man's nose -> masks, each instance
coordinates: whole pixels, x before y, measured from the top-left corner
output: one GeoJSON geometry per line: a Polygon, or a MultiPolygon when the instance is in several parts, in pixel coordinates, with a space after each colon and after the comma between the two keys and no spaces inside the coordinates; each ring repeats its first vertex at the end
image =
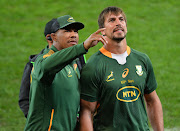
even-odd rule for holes
{"type": "Polygon", "coordinates": [[[76,31],[71,31],[71,37],[75,38],[79,35],[78,34],[76,31]]]}
{"type": "Polygon", "coordinates": [[[116,21],[116,25],[121,25],[122,24],[120,20],[118,18],[116,21]]]}

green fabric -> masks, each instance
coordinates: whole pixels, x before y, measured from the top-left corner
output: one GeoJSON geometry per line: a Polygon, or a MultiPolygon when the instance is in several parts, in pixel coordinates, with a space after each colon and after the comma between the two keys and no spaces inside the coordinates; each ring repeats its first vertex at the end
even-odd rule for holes
{"type": "Polygon", "coordinates": [[[68,26],[72,26],[74,28],[79,30],[83,28],[84,28],[84,24],[80,22],[76,22],[72,16],[68,15],[64,15],[64,16],[59,17],[58,16],[57,21],[59,25],[58,26],[55,24],[52,25],[53,28],[57,26],[58,29],[60,29],[64,28],[68,26]]]}
{"type": "Polygon", "coordinates": [[[39,56],[36,60],[34,65],[34,69],[32,72],[32,81],[30,91],[30,104],[29,111],[25,128],[25,131],[47,131],[49,127],[52,109],[54,109],[54,111],[51,130],[62,131],[73,131],[76,125],[80,96],[79,87],[79,81],[80,73],[76,63],[77,57],[87,52],[82,44],[81,44],[58,51],[53,45],[49,51],[39,56]]]}
{"type": "Polygon", "coordinates": [[[131,53],[127,58],[126,64],[122,65],[118,64],[116,60],[108,57],[104,55],[99,51],[92,56],[87,62],[82,70],[81,77],[81,99],[92,102],[97,101],[100,105],[94,118],[94,130],[97,131],[145,131],[149,130],[148,123],[147,115],[144,103],[143,97],[145,93],[150,93],[156,89],[157,85],[154,74],[153,70],[152,65],[148,56],[133,49],[131,49],[131,53]],[[137,66],[139,67],[137,70],[137,66]],[[142,72],[141,68],[142,66],[142,72]]]}

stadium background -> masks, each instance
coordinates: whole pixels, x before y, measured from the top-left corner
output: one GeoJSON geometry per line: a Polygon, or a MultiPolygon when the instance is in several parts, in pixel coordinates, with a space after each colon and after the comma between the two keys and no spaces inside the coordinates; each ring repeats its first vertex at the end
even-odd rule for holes
{"type": "MultiPolygon", "coordinates": [[[[162,102],[164,114],[164,125],[167,130],[180,130],[180,87],[179,89],[180,81],[180,34],[179,30],[180,26],[180,9],[179,11],[180,1],[172,0],[82,0],[61,0],[57,1],[47,0],[1,0],[0,3],[1,6],[0,11],[0,84],[0,131],[19,131],[23,130],[26,120],[18,105],[18,99],[21,80],[24,67],[28,59],[29,55],[39,53],[47,44],[43,33],[45,25],[48,21],[54,17],[57,17],[68,14],[74,17],[75,21],[80,21],[85,24],[85,28],[79,32],[80,40],[79,42],[83,42],[89,35],[98,29],[97,19],[100,12],[107,6],[116,6],[120,7],[125,11],[127,18],[128,31],[127,38],[128,45],[132,48],[148,54],[152,62],[157,80],[158,84],[157,92],[162,102]]],[[[100,42],[99,45],[89,50],[88,54],[86,55],[87,59],[103,45],[100,42]]]]}

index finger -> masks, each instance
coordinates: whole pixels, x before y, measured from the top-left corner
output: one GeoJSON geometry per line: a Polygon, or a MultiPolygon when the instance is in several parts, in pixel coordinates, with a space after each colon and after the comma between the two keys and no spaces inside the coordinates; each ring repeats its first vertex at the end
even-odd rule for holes
{"type": "Polygon", "coordinates": [[[95,34],[99,34],[100,32],[105,30],[107,28],[102,28],[98,29],[95,33],[95,34]]]}

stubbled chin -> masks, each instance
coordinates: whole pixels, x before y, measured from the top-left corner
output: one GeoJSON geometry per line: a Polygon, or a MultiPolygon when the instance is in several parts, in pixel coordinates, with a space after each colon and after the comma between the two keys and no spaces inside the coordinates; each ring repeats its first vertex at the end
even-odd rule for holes
{"type": "Polygon", "coordinates": [[[113,40],[117,41],[121,41],[127,36],[120,36],[122,37],[118,36],[120,37],[113,37],[113,40]]]}

